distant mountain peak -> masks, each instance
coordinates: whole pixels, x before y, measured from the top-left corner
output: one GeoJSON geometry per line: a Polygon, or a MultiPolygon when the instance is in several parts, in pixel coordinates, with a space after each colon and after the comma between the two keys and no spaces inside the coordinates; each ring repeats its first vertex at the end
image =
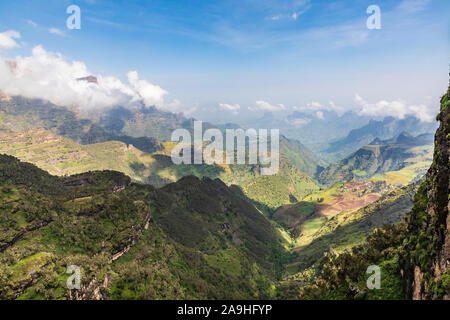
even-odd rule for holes
{"type": "Polygon", "coordinates": [[[368,144],[371,145],[378,145],[383,144],[383,141],[377,137],[378,138],[376,138],[370,143],[368,144]]]}
{"type": "Polygon", "coordinates": [[[89,83],[93,83],[98,84],[98,81],[96,77],[91,75],[88,76],[75,79],[78,81],[85,81],[89,83]]]}
{"type": "Polygon", "coordinates": [[[413,135],[407,132],[403,131],[398,135],[396,139],[396,143],[406,143],[411,141],[414,137],[413,135]]]}
{"type": "Polygon", "coordinates": [[[388,116],[386,117],[381,121],[385,124],[387,124],[392,122],[396,120],[395,118],[391,116],[388,116]]]}

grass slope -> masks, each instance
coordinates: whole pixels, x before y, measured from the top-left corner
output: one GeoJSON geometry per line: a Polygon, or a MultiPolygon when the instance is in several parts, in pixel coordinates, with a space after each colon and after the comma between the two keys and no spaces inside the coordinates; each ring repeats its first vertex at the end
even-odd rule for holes
{"type": "Polygon", "coordinates": [[[86,145],[80,145],[67,138],[62,137],[41,129],[32,129],[27,131],[19,132],[7,130],[0,130],[0,152],[15,156],[24,161],[28,161],[49,172],[56,175],[67,175],[80,173],[93,170],[114,170],[119,171],[131,177],[133,181],[151,184],[158,187],[174,182],[185,176],[192,175],[199,177],[219,178],[229,185],[235,184],[241,187],[245,195],[257,204],[261,210],[269,214],[279,206],[297,201],[318,188],[317,184],[309,177],[301,172],[287,157],[281,156],[280,171],[275,175],[262,177],[259,173],[259,166],[247,165],[174,165],[169,155],[174,143],[165,143],[161,145],[162,150],[149,154],[143,152],[133,146],[117,141],[111,141],[86,145]]]}
{"type": "Polygon", "coordinates": [[[134,184],[123,174],[111,171],[99,171],[64,177],[55,177],[30,164],[23,163],[11,156],[0,155],[0,297],[4,299],[109,299],[172,299],[193,298],[216,299],[239,299],[270,298],[274,296],[274,282],[281,273],[285,254],[282,244],[283,240],[267,219],[218,180],[189,177],[160,189],[147,185],[134,184]],[[75,294],[66,288],[66,267],[73,264],[82,267],[82,289],[75,294]]]}
{"type": "Polygon", "coordinates": [[[331,185],[339,181],[363,181],[371,178],[378,181],[385,181],[390,184],[398,186],[402,186],[418,179],[424,174],[431,163],[432,159],[433,146],[432,135],[421,135],[416,138],[404,133],[393,139],[383,141],[376,139],[370,144],[363,147],[348,157],[328,167],[319,174],[318,179],[323,185],[331,185]]]}

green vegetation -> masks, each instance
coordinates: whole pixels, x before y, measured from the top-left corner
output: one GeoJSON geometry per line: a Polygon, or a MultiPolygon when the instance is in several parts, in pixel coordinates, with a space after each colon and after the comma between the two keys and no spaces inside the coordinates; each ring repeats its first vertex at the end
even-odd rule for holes
{"type": "Polygon", "coordinates": [[[296,239],[296,245],[294,248],[294,257],[292,262],[287,267],[288,274],[295,275],[301,273],[313,266],[328,252],[332,252],[337,255],[344,252],[355,246],[363,244],[367,236],[371,233],[373,229],[382,227],[386,224],[398,223],[407,212],[411,209],[413,201],[413,196],[417,187],[416,185],[411,185],[406,187],[388,192],[376,201],[362,208],[352,211],[344,211],[336,215],[326,218],[317,218],[306,224],[310,228],[309,232],[306,232],[296,239]]]}
{"type": "Polygon", "coordinates": [[[450,294],[450,274],[440,263],[444,246],[448,241],[448,125],[448,93],[441,99],[440,126],[437,132],[433,161],[424,181],[418,181],[429,160],[429,148],[421,136],[414,138],[404,134],[390,140],[373,142],[342,162],[324,170],[311,164],[314,156],[300,157],[301,145],[285,140],[279,174],[271,176],[259,176],[259,165],[172,165],[169,156],[173,143],[153,143],[146,146],[148,153],[118,140],[139,138],[119,136],[135,121],[140,130],[150,130],[143,121],[155,110],[142,111],[142,116],[121,114],[98,126],[35,100],[38,112],[30,111],[30,101],[18,98],[0,103],[1,150],[36,164],[41,168],[8,155],[0,155],[0,299],[70,299],[74,298],[89,299],[350,299],[398,299],[415,297],[441,299],[450,294]],[[70,264],[82,267],[82,289],[76,293],[66,288],[66,269],[70,264]],[[380,266],[382,280],[381,289],[368,290],[366,269],[371,265],[380,266]],[[301,170],[320,175],[327,182],[342,180],[323,190],[301,170]],[[27,127],[30,118],[47,130],[27,127]],[[117,120],[123,121],[122,127],[105,129],[117,120]],[[420,286],[413,286],[417,273],[422,278],[420,286]],[[402,185],[411,182],[408,186],[392,190],[391,184],[402,185]],[[13,132],[9,122],[15,120],[18,124],[13,132]]]}
{"type": "Polygon", "coordinates": [[[278,207],[295,201],[318,189],[317,185],[311,178],[299,171],[288,158],[282,156],[279,174],[271,176],[260,176],[259,171],[260,167],[251,165],[174,165],[168,155],[173,145],[169,143],[162,145],[160,151],[148,154],[122,142],[113,141],[84,145],[77,144],[69,139],[56,135],[41,129],[34,129],[24,132],[17,132],[0,130],[0,152],[12,155],[24,161],[28,161],[49,172],[56,175],[66,175],[77,174],[93,170],[112,170],[119,171],[131,177],[133,181],[141,183],[148,183],[158,187],[174,182],[185,176],[193,175],[200,178],[206,176],[214,179],[219,178],[229,185],[236,184],[240,186],[245,195],[252,201],[264,212],[269,215],[278,207]]]}
{"type": "Polygon", "coordinates": [[[441,299],[445,296],[450,296],[450,287],[448,283],[448,267],[441,262],[449,258],[445,248],[448,241],[450,227],[448,223],[449,185],[449,156],[448,152],[450,124],[449,111],[450,103],[449,99],[450,91],[450,86],[449,91],[441,98],[441,110],[437,117],[440,124],[435,136],[435,146],[432,166],[427,173],[426,180],[419,189],[415,197],[414,207],[407,218],[407,236],[404,241],[404,245],[402,253],[402,267],[404,271],[407,290],[406,294],[408,298],[417,297],[425,299],[441,299]],[[416,283],[419,276],[420,283],[416,283]]]}
{"type": "MultiPolygon", "coordinates": [[[[435,136],[435,146],[433,162],[427,173],[425,181],[421,182],[413,201],[413,207],[402,222],[393,225],[389,224],[380,229],[376,229],[360,245],[345,249],[340,254],[331,248],[320,262],[315,258],[305,261],[304,256],[319,251],[314,241],[300,251],[303,261],[299,262],[301,273],[280,284],[278,293],[280,297],[294,297],[304,299],[434,299],[442,299],[450,296],[450,285],[448,268],[443,261],[449,257],[445,249],[448,242],[448,192],[449,184],[448,133],[450,129],[449,106],[450,89],[441,100],[441,111],[437,118],[441,122],[435,136]],[[376,265],[381,268],[381,289],[368,290],[365,284],[367,277],[366,270],[369,265],[376,265]]],[[[373,218],[377,215],[371,214],[359,218],[348,224],[338,223],[339,232],[329,232],[331,225],[324,231],[324,237],[348,234],[342,230],[357,224],[357,232],[377,222],[373,218]]],[[[378,201],[362,209],[361,214],[371,208],[375,209],[381,205],[375,212],[386,214],[401,202],[384,197],[384,201],[378,201]]],[[[409,200],[401,192],[395,191],[387,194],[396,198],[395,193],[404,199],[409,200]]],[[[330,240],[324,243],[336,243],[336,239],[330,240]]]]}
{"type": "Polygon", "coordinates": [[[44,129],[53,133],[70,139],[78,143],[85,144],[90,144],[108,141],[121,141],[127,144],[132,144],[136,147],[145,152],[151,153],[161,149],[160,143],[156,139],[142,136],[138,137],[133,137],[122,134],[118,134],[110,130],[106,130],[100,126],[87,119],[81,119],[73,112],[63,107],[57,106],[49,102],[37,99],[29,99],[19,96],[15,96],[10,99],[2,99],[0,102],[0,129],[12,131],[24,131],[32,129],[44,129]]]}
{"type": "MultiPolygon", "coordinates": [[[[174,142],[161,142],[156,139],[168,141],[173,130],[179,128],[193,129],[193,120],[154,108],[144,108],[133,111],[122,108],[113,108],[93,117],[95,122],[84,118],[65,108],[40,100],[21,97],[14,97],[0,101],[0,153],[5,153],[34,164],[52,174],[59,176],[77,174],[93,170],[114,170],[126,174],[135,182],[150,184],[156,187],[161,187],[185,176],[192,175],[199,177],[219,178],[228,185],[239,185],[245,196],[269,217],[279,205],[293,203],[319,188],[316,182],[311,178],[322,169],[323,163],[298,141],[280,137],[281,164],[279,174],[272,176],[261,176],[259,173],[260,165],[173,165],[170,155],[174,142]]],[[[203,123],[204,130],[213,126],[208,123],[203,123]]],[[[219,126],[219,130],[224,130],[225,126],[219,126]]]]}
{"type": "MultiPolygon", "coordinates": [[[[298,299],[363,299],[378,300],[403,299],[403,293],[398,260],[400,248],[405,234],[405,224],[398,224],[397,226],[389,225],[381,229],[377,229],[371,234],[363,244],[355,247],[338,255],[331,253],[328,254],[322,259],[317,267],[317,277],[309,284],[300,287],[295,291],[298,299]],[[371,265],[376,265],[380,267],[381,275],[381,289],[368,290],[366,282],[370,274],[366,274],[367,267],[371,265]]],[[[297,283],[293,282],[290,285],[295,287],[297,283]]]]}
{"type": "Polygon", "coordinates": [[[402,133],[396,138],[384,141],[376,140],[377,144],[364,146],[354,153],[346,158],[336,163],[329,166],[318,175],[318,180],[325,185],[331,185],[339,181],[363,181],[371,178],[375,181],[386,181],[386,183],[397,186],[404,186],[414,181],[425,173],[432,161],[432,135],[425,134],[415,137],[402,133]]]}
{"type": "Polygon", "coordinates": [[[0,297],[4,299],[70,299],[70,292],[65,286],[67,266],[74,264],[82,268],[82,294],[84,298],[156,299],[205,298],[213,299],[270,298],[274,296],[274,283],[282,271],[280,267],[286,259],[283,239],[264,216],[219,180],[201,179],[190,176],[160,189],[145,185],[134,184],[123,174],[111,171],[99,171],[58,178],[50,175],[34,166],[5,155],[0,155],[0,236],[0,297]]]}

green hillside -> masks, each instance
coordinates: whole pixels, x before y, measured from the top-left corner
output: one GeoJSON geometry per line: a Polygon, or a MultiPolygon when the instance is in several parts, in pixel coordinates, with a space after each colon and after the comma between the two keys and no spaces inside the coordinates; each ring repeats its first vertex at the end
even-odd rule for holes
{"type": "Polygon", "coordinates": [[[376,139],[369,145],[363,147],[348,157],[326,168],[319,174],[318,179],[322,184],[331,185],[339,181],[362,181],[370,178],[398,186],[405,185],[417,179],[425,173],[431,163],[432,159],[433,142],[432,135],[424,135],[413,137],[404,133],[393,139],[383,141],[376,139]]]}
{"type": "MultiPolygon", "coordinates": [[[[319,188],[316,182],[311,178],[322,169],[323,163],[299,142],[280,136],[280,172],[272,176],[260,176],[258,165],[173,165],[169,154],[175,143],[169,142],[160,142],[151,137],[167,138],[167,133],[178,126],[192,129],[192,119],[188,120],[181,116],[151,108],[131,110],[116,107],[97,116],[97,123],[81,117],[68,109],[41,100],[13,97],[8,100],[0,100],[0,151],[30,162],[55,175],[68,175],[93,170],[114,170],[119,171],[131,177],[133,181],[150,184],[156,187],[160,187],[188,175],[202,177],[219,178],[229,185],[238,185],[246,196],[260,209],[269,215],[279,206],[295,202],[319,188]],[[126,130],[131,122],[134,130],[126,130]]],[[[204,130],[212,125],[204,123],[204,130]]],[[[222,130],[226,127],[220,126],[222,130]]]]}
{"type": "Polygon", "coordinates": [[[289,231],[293,240],[294,247],[298,246],[302,246],[311,241],[316,236],[316,232],[331,218],[344,213],[351,214],[361,208],[369,205],[380,198],[384,194],[394,189],[393,186],[387,184],[383,181],[365,181],[363,182],[350,182],[346,183],[342,182],[335,184],[328,189],[316,191],[307,196],[301,201],[294,204],[284,205],[278,208],[275,212],[272,218],[289,231]]]}
{"type": "Polygon", "coordinates": [[[161,149],[160,143],[156,139],[147,137],[133,137],[122,134],[116,134],[101,127],[88,119],[80,117],[74,112],[68,109],[40,99],[30,99],[19,96],[15,96],[7,99],[0,99],[0,129],[5,129],[11,131],[23,131],[33,129],[44,129],[53,133],[70,139],[81,144],[90,144],[108,141],[121,141],[128,144],[132,144],[139,149],[150,153],[161,149]]]}
{"type": "Polygon", "coordinates": [[[284,299],[364,299],[441,298],[449,292],[448,271],[441,261],[446,255],[445,246],[448,241],[448,94],[441,100],[440,127],[436,135],[433,161],[423,183],[419,178],[429,160],[428,136],[411,137],[407,133],[385,141],[377,139],[348,158],[324,170],[301,162],[301,145],[283,139],[279,173],[272,176],[260,176],[260,165],[173,165],[169,155],[174,142],[162,142],[149,154],[129,144],[114,140],[82,145],[49,129],[13,127],[1,114],[0,151],[38,165],[22,162],[10,155],[0,155],[0,298],[5,299],[284,299]],[[82,289],[75,293],[65,287],[67,265],[79,265],[82,269],[82,289]],[[369,291],[365,285],[367,267],[373,264],[380,266],[384,283],[381,290],[369,291]],[[324,177],[341,180],[323,190],[314,180],[300,170],[301,166],[324,177]],[[421,273],[420,287],[414,286],[417,269],[421,273]]]}
{"type": "Polygon", "coordinates": [[[330,143],[328,147],[324,152],[327,158],[334,159],[334,161],[338,161],[349,156],[362,147],[366,145],[370,145],[373,140],[378,139],[384,140],[387,139],[391,139],[405,132],[412,132],[417,135],[433,133],[436,129],[436,124],[432,122],[424,122],[412,116],[406,116],[402,119],[396,119],[392,117],[386,117],[382,120],[375,120],[371,119],[367,124],[350,131],[346,137],[337,140],[330,143]]]}
{"type": "MultiPolygon", "coordinates": [[[[280,284],[278,291],[279,297],[305,299],[413,299],[417,300],[446,299],[450,298],[450,280],[448,267],[450,235],[449,212],[449,183],[450,179],[449,164],[450,126],[449,105],[450,88],[441,99],[441,108],[436,120],[440,123],[435,135],[435,146],[432,164],[420,185],[414,196],[412,208],[400,223],[387,225],[372,232],[360,245],[354,246],[355,242],[354,238],[369,224],[378,224],[372,219],[375,215],[368,215],[367,218],[344,225],[341,223],[335,232],[323,236],[324,242],[320,250],[320,238],[300,250],[299,270],[309,265],[303,257],[323,249],[328,245],[337,241],[338,247],[344,248],[351,238],[352,247],[339,254],[335,250],[331,250],[308,272],[299,273],[297,278],[292,278],[280,284]],[[368,276],[366,270],[371,265],[379,266],[381,281],[379,289],[372,290],[367,287],[368,276]],[[343,231],[351,226],[357,222],[356,228],[349,233],[343,231]]],[[[384,222],[394,223],[402,209],[397,206],[403,202],[406,206],[409,198],[396,191],[402,201],[391,204],[389,198],[380,208],[384,215],[394,212],[393,219],[384,222]]],[[[367,211],[372,205],[361,210],[367,211]]]]}
{"type": "Polygon", "coordinates": [[[326,163],[321,160],[313,153],[297,140],[289,139],[281,135],[280,138],[280,153],[289,159],[301,172],[305,173],[311,177],[315,177],[317,175],[323,170],[326,165],[326,163]]]}
{"type": "Polygon", "coordinates": [[[317,184],[309,177],[298,170],[288,158],[282,156],[280,160],[280,171],[276,175],[268,176],[260,176],[259,167],[251,165],[174,165],[169,156],[173,143],[165,143],[161,145],[162,150],[148,155],[131,145],[116,141],[111,141],[86,145],[80,145],[67,138],[62,137],[41,129],[33,129],[22,132],[16,132],[8,130],[0,130],[0,152],[14,156],[24,161],[28,161],[49,172],[56,175],[67,175],[80,173],[92,170],[114,170],[119,171],[131,177],[134,182],[148,183],[158,187],[174,182],[185,176],[190,175],[201,177],[219,178],[229,185],[234,184],[240,186],[246,196],[254,201],[262,210],[268,214],[281,205],[293,202],[318,189],[317,184]]]}
{"type": "Polygon", "coordinates": [[[274,281],[281,271],[284,252],[281,238],[266,218],[230,190],[220,181],[187,177],[162,189],[130,183],[130,178],[113,171],[94,172],[60,178],[52,176],[32,165],[19,162],[16,158],[0,155],[0,213],[0,299],[65,299],[69,298],[98,299],[163,299],[199,298],[218,299],[254,298],[271,298],[274,294],[274,281]],[[82,287],[75,298],[65,286],[67,278],[66,269],[67,265],[79,265],[82,271],[82,287]]]}
{"type": "Polygon", "coordinates": [[[362,244],[373,229],[382,227],[386,224],[393,224],[399,222],[406,213],[412,208],[413,198],[418,186],[417,184],[413,184],[406,187],[396,189],[386,193],[377,200],[363,207],[356,210],[346,210],[333,216],[325,217],[321,223],[309,233],[306,233],[297,239],[294,251],[296,256],[295,261],[288,268],[288,272],[293,273],[298,272],[306,269],[321,259],[326,252],[332,252],[336,255],[355,246],[362,244]]]}

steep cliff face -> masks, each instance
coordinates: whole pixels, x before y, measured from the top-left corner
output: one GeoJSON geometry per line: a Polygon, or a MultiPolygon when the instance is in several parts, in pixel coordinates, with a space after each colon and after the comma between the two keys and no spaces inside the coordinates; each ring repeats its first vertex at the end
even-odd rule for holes
{"type": "Polygon", "coordinates": [[[404,243],[404,251],[401,262],[402,274],[406,298],[413,299],[450,299],[450,227],[449,204],[449,145],[450,135],[449,131],[450,125],[449,113],[450,99],[450,87],[441,100],[441,109],[436,119],[441,123],[435,135],[435,147],[432,165],[426,174],[426,180],[420,188],[415,198],[414,207],[407,219],[408,237],[404,243]]]}

